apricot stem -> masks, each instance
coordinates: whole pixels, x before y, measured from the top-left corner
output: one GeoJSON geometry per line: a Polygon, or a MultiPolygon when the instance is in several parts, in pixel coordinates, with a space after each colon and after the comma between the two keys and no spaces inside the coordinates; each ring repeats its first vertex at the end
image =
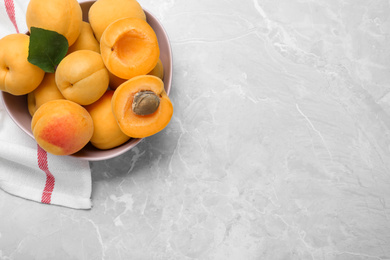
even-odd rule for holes
{"type": "Polygon", "coordinates": [[[152,91],[141,91],[137,93],[136,93],[133,100],[132,109],[135,114],[142,116],[148,115],[153,113],[158,109],[160,102],[160,100],[158,96],[152,91]]]}

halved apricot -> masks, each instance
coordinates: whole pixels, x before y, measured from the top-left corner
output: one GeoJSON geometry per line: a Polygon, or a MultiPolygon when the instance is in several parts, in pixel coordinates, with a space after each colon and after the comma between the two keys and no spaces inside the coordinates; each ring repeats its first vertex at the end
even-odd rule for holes
{"type": "Polygon", "coordinates": [[[164,89],[164,83],[160,78],[150,75],[142,75],[133,78],[123,83],[116,89],[112,99],[112,107],[114,115],[122,131],[128,136],[136,138],[142,138],[150,136],[164,129],[168,124],[173,114],[173,107],[171,102],[164,89]]]}
{"type": "Polygon", "coordinates": [[[157,37],[152,27],[144,20],[137,18],[123,18],[112,23],[107,27],[102,36],[100,42],[101,55],[106,66],[109,71],[116,76],[123,79],[129,79],[133,77],[149,73],[156,65],[158,61],[160,53],[157,37]]]}

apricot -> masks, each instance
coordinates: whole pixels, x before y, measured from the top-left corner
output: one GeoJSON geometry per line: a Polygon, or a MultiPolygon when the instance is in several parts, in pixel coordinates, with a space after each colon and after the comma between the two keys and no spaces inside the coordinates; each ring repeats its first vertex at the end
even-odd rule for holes
{"type": "Polygon", "coordinates": [[[100,42],[101,37],[106,28],[113,22],[120,19],[124,18],[131,17],[139,18],[146,21],[146,16],[140,4],[135,0],[97,0],[90,8],[88,14],[89,21],[93,30],[97,40],[100,42]]]}
{"type": "Polygon", "coordinates": [[[99,53],[89,50],[79,50],[67,55],[59,64],[55,73],[55,80],[58,87],[63,96],[67,99],[75,102],[81,105],[88,105],[96,101],[104,94],[108,87],[109,83],[109,75],[107,70],[99,53]]]}
{"type": "Polygon", "coordinates": [[[0,90],[7,92],[14,95],[24,95],[34,90],[42,82],[45,73],[42,69],[28,62],[29,36],[24,34],[11,34],[0,39],[0,90]]]}
{"type": "Polygon", "coordinates": [[[149,75],[153,75],[158,77],[163,80],[164,76],[164,70],[163,65],[161,59],[159,59],[156,65],[148,74],[149,75]]]}
{"type": "Polygon", "coordinates": [[[100,47],[101,53],[104,63],[109,71],[116,76],[123,79],[129,79],[133,77],[149,73],[156,65],[158,61],[160,52],[157,37],[152,27],[144,20],[137,18],[125,18],[116,21],[110,24],[103,33],[100,43],[100,47]]]}
{"type": "Polygon", "coordinates": [[[91,50],[100,53],[100,46],[94,35],[91,27],[89,23],[84,21],[82,23],[81,31],[79,36],[73,45],[69,47],[68,52],[68,54],[78,50],[91,50]]]}
{"type": "Polygon", "coordinates": [[[150,75],[142,75],[130,79],[122,84],[116,89],[112,99],[112,108],[114,115],[121,130],[128,136],[136,138],[143,138],[155,134],[165,128],[169,123],[173,113],[173,107],[171,102],[164,89],[164,83],[160,78],[150,75]]]}
{"type": "Polygon", "coordinates": [[[83,148],[88,143],[92,136],[94,127],[93,125],[93,121],[87,110],[77,103],[65,99],[54,100],[44,103],[35,113],[32,119],[31,125],[34,138],[41,147],[48,152],[55,155],[69,155],[75,153],[83,148]]]}
{"type": "Polygon", "coordinates": [[[100,99],[92,104],[85,107],[91,116],[94,124],[94,131],[92,137],[90,141],[92,145],[99,149],[110,149],[118,146],[124,143],[130,139],[130,137],[124,134],[120,129],[113,114],[111,106],[111,102],[114,91],[109,89],[100,99]]]}
{"type": "MultiPolygon", "coordinates": [[[[114,90],[118,88],[119,86],[120,85],[126,81],[127,81],[127,79],[123,79],[116,76],[110,72],[109,73],[110,82],[109,84],[110,88],[114,90]]],[[[158,77],[161,79],[163,79],[164,73],[162,61],[159,59],[157,64],[156,65],[147,75],[153,75],[158,77]]]]}
{"type": "Polygon", "coordinates": [[[27,98],[28,106],[28,110],[31,116],[33,116],[37,109],[43,104],[49,101],[54,100],[61,99],[65,99],[59,90],[55,82],[55,74],[53,73],[46,73],[40,85],[33,91],[29,93],[28,92],[27,98]]]}
{"type": "Polygon", "coordinates": [[[28,29],[31,30],[31,27],[36,27],[57,32],[58,33],[63,35],[68,41],[70,47],[76,40],[80,34],[82,23],[82,10],[77,0],[30,0],[30,1],[27,7],[26,16],[26,21],[28,29]]]}
{"type": "Polygon", "coordinates": [[[110,72],[109,73],[109,87],[114,90],[116,90],[119,86],[120,85],[126,81],[127,81],[127,79],[123,79],[116,76],[110,72]]]}

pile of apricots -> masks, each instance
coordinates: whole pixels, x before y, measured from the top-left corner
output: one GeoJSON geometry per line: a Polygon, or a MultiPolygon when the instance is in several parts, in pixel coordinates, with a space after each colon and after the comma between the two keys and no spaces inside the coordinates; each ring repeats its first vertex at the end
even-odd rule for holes
{"type": "Polygon", "coordinates": [[[84,21],[81,7],[77,0],[30,0],[26,14],[27,28],[35,27],[57,32],[66,38],[69,47],[66,56],[61,60],[53,73],[48,73],[28,61],[30,35],[17,33],[0,38],[0,90],[15,95],[27,95],[28,109],[32,117],[31,128],[36,141],[47,152],[57,155],[69,155],[78,152],[89,142],[98,149],[109,149],[122,145],[130,139],[148,137],[164,129],[169,123],[173,113],[173,106],[165,91],[163,81],[164,69],[160,58],[160,51],[156,34],[152,27],[148,24],[144,11],[136,0],[97,0],[91,6],[88,12],[88,22],[84,21]]]}

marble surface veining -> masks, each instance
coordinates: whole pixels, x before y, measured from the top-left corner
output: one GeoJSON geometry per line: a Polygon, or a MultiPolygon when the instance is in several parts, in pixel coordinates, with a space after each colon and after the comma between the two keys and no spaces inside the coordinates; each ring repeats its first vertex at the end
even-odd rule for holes
{"type": "Polygon", "coordinates": [[[142,6],[156,15],[166,29],[171,41],[174,60],[173,86],[170,96],[174,106],[174,115],[169,125],[161,132],[144,140],[132,150],[116,158],[91,163],[93,185],[92,210],[75,210],[28,201],[0,192],[0,259],[225,259],[344,259],[390,259],[390,2],[386,0],[180,0],[139,0],[142,6]]]}

